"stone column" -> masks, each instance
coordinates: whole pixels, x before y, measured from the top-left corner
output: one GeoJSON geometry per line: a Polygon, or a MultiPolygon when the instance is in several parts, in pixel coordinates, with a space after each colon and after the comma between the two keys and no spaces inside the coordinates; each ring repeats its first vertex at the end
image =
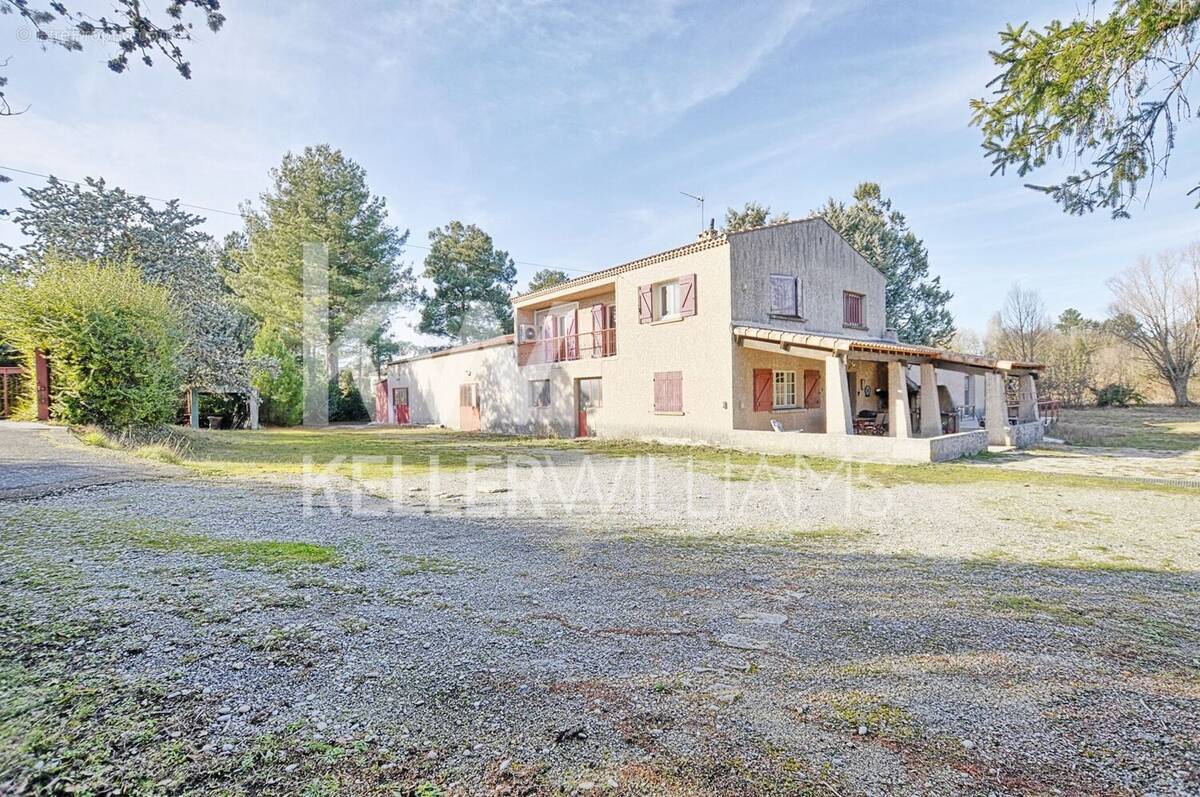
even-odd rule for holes
{"type": "Polygon", "coordinates": [[[1008,445],[1007,432],[1008,424],[1004,377],[1000,372],[991,371],[985,375],[985,420],[988,436],[988,445],[1008,445]]]}
{"type": "Polygon", "coordinates": [[[1036,381],[1031,373],[1020,376],[1019,385],[1019,410],[1018,419],[1024,422],[1040,420],[1038,406],[1036,381]]]}
{"type": "Polygon", "coordinates": [[[257,390],[251,389],[248,399],[249,403],[249,422],[251,430],[259,430],[259,394],[257,390]]]}
{"type": "Polygon", "coordinates": [[[825,415],[826,433],[833,435],[848,435],[853,433],[846,363],[845,357],[837,355],[830,355],[825,358],[825,415]]]}
{"type": "Polygon", "coordinates": [[[197,388],[193,387],[189,389],[189,400],[190,428],[195,429],[199,429],[200,414],[200,392],[197,388]]]}
{"type": "Polygon", "coordinates": [[[911,437],[911,421],[907,387],[906,366],[904,362],[898,361],[888,362],[888,384],[889,404],[888,409],[889,433],[891,437],[906,438],[911,437]]]}
{"type": "Polygon", "coordinates": [[[922,363],[920,367],[920,411],[921,437],[934,437],[942,434],[941,413],[935,366],[931,363],[922,363]]]}

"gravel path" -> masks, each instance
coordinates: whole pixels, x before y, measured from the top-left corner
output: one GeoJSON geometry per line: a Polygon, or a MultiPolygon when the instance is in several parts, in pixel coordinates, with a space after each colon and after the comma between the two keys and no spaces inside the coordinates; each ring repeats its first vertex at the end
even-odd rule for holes
{"type": "Polygon", "coordinates": [[[753,479],[658,462],[635,476],[612,461],[557,454],[553,470],[532,464],[409,482],[395,501],[361,495],[356,515],[342,483],[313,499],[294,487],[187,479],[173,469],[128,461],[0,423],[0,584],[5,651],[0,681],[8,730],[0,730],[0,793],[137,783],[146,793],[398,793],[825,794],[1193,794],[1200,791],[1200,531],[1192,497],[1152,491],[1072,491],[1033,484],[875,487],[839,477],[753,479]],[[80,681],[105,686],[90,716],[120,730],[117,754],[82,761],[44,737],[76,732],[54,728],[43,692],[80,681]],[[261,540],[309,544],[337,554],[336,562],[305,564],[243,546],[261,540]],[[76,470],[66,491],[42,490],[64,462],[76,470]],[[548,479],[598,486],[559,496],[548,479]]]}

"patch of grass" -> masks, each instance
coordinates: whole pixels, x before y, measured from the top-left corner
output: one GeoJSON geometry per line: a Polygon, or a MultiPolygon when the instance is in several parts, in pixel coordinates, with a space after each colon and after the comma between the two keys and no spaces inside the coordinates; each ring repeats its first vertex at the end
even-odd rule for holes
{"type": "Polygon", "coordinates": [[[794,473],[813,479],[817,485],[846,477],[862,489],[913,484],[960,485],[975,483],[1015,484],[1060,488],[1150,491],[1196,495],[1195,489],[1116,478],[1030,472],[996,466],[993,457],[980,456],[958,464],[900,465],[853,463],[832,458],[762,455],[703,446],[684,446],[624,440],[569,440],[483,434],[424,429],[334,428],[323,429],[280,429],[251,432],[188,430],[184,434],[191,454],[180,463],[201,475],[240,478],[305,474],[369,481],[427,476],[433,468],[449,471],[505,466],[505,457],[529,459],[596,455],[611,458],[656,457],[689,464],[723,480],[740,481],[777,478],[794,473]]]}
{"type": "Polygon", "coordinates": [[[336,565],[342,560],[332,548],[311,543],[264,540],[249,541],[220,539],[200,534],[154,529],[136,529],[131,534],[132,540],[141,547],[153,550],[219,557],[231,564],[246,567],[267,567],[281,569],[309,565],[336,565]]]}
{"type": "Polygon", "coordinates": [[[95,428],[89,428],[79,432],[78,439],[85,445],[100,448],[110,449],[119,447],[102,431],[95,428]]]}
{"type": "Polygon", "coordinates": [[[1051,433],[1071,445],[1104,447],[1124,447],[1163,451],[1187,451],[1200,449],[1200,409],[1193,407],[1142,406],[1123,408],[1080,408],[1063,410],[1051,433]]]}
{"type": "Polygon", "coordinates": [[[830,699],[831,716],[856,734],[865,728],[866,733],[893,739],[912,739],[920,735],[920,728],[914,717],[905,709],[890,703],[880,696],[856,690],[833,694],[830,699]]]}
{"type": "Polygon", "coordinates": [[[138,447],[131,452],[139,458],[168,464],[173,464],[177,465],[183,463],[183,458],[178,451],[167,445],[163,444],[152,444],[138,447]]]}
{"type": "Polygon", "coordinates": [[[789,536],[793,541],[802,542],[836,540],[846,540],[858,538],[870,533],[863,529],[834,526],[829,526],[809,529],[804,529],[792,531],[789,536]]]}
{"type": "Polygon", "coordinates": [[[991,606],[1006,613],[1025,619],[1049,618],[1066,625],[1088,625],[1091,621],[1087,616],[1065,605],[1041,600],[1028,595],[1010,594],[1001,594],[992,596],[990,602],[991,606]]]}
{"type": "Polygon", "coordinates": [[[963,564],[968,567],[988,567],[1011,566],[1116,573],[1174,573],[1179,571],[1170,560],[1164,560],[1156,565],[1138,561],[1123,555],[1110,553],[1105,546],[1092,546],[1086,549],[1101,554],[1108,554],[1103,558],[1086,558],[1077,552],[1063,558],[1032,560],[1020,557],[1002,548],[994,548],[974,555],[963,564]]]}
{"type": "Polygon", "coordinates": [[[400,564],[391,571],[394,575],[407,576],[423,573],[448,574],[457,574],[464,569],[462,564],[449,559],[416,555],[402,555],[396,558],[400,564]]]}
{"type": "Polygon", "coordinates": [[[251,477],[265,475],[326,474],[355,479],[390,479],[394,476],[423,476],[434,468],[451,471],[487,467],[498,463],[488,457],[510,453],[515,442],[525,438],[425,429],[342,428],[335,426],[325,429],[275,429],[250,432],[193,430],[186,431],[191,444],[191,456],[184,464],[196,472],[206,476],[251,477]]]}

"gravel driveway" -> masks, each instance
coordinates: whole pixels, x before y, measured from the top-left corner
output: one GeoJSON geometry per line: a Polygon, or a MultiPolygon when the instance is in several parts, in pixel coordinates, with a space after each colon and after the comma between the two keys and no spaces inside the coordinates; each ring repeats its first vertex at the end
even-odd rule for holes
{"type": "Polygon", "coordinates": [[[634,476],[618,461],[555,454],[554,478],[599,489],[554,491],[537,463],[410,483],[390,501],[374,488],[353,514],[344,482],[313,495],[290,485],[200,480],[175,469],[78,448],[65,437],[0,423],[0,643],[0,793],[102,793],[118,787],[142,793],[465,794],[1194,794],[1200,792],[1200,593],[1197,499],[1177,492],[1073,490],[1032,484],[874,487],[840,477],[803,478],[776,473],[753,479],[658,462],[634,476]],[[73,468],[54,492],[44,487],[65,461],[73,468]],[[654,501],[629,491],[653,484],[654,501]]]}

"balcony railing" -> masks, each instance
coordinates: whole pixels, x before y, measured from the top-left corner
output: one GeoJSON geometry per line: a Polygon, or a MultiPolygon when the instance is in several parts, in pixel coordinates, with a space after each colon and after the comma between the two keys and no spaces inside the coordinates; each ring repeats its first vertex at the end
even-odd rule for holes
{"type": "Polygon", "coordinates": [[[606,357],[610,357],[616,354],[616,328],[608,328],[599,330],[518,343],[518,366],[532,365],[606,357]]]}

